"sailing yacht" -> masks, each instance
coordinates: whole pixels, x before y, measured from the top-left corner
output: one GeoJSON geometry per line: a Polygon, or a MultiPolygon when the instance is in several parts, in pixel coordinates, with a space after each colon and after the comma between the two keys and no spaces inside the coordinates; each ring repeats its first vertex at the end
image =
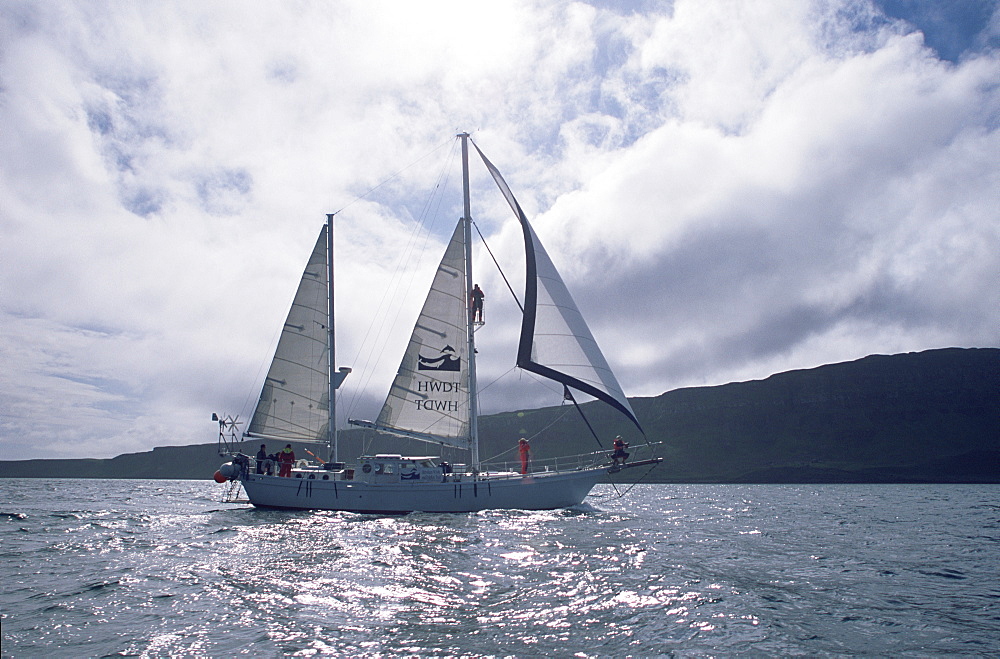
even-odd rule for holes
{"type": "MultiPolygon", "coordinates": [[[[328,214],[301,280],[253,416],[242,438],[287,442],[325,442],[330,458],[315,464],[299,459],[288,478],[268,474],[254,457],[225,446],[232,458],[216,472],[216,481],[229,482],[228,501],[245,501],[264,508],[337,510],[369,513],[470,512],[491,509],[554,509],[580,504],[596,484],[635,467],[657,465],[663,458],[651,457],[620,464],[605,450],[533,464],[531,471],[480,461],[476,367],[476,331],[482,319],[471,310],[472,272],[472,228],[469,176],[469,143],[473,146],[509,204],[522,230],[525,250],[526,278],[516,366],[561,384],[575,405],[572,391],[582,392],[612,406],[642,433],[637,417],[562,279],[500,173],[465,132],[461,139],[464,213],[448,243],[380,414],[374,421],[350,420],[351,424],[387,434],[465,450],[469,454],[468,465],[450,465],[434,455],[405,456],[394,452],[360,456],[351,464],[339,461],[336,423],[336,392],[351,369],[334,370],[333,216],[328,214]]],[[[231,417],[220,422],[220,437],[227,428],[237,440],[231,417]]]]}

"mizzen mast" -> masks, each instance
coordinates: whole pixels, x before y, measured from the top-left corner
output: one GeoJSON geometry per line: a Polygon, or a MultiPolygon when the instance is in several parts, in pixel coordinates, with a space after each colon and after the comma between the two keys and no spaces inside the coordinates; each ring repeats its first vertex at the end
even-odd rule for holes
{"type": "Polygon", "coordinates": [[[336,391],[352,369],[348,367],[340,367],[339,372],[335,372],[334,366],[336,362],[335,353],[335,329],[334,266],[334,214],[327,214],[327,261],[328,301],[327,318],[328,352],[328,370],[329,380],[328,403],[329,422],[327,434],[329,462],[339,462],[337,429],[336,424],[336,391]]]}

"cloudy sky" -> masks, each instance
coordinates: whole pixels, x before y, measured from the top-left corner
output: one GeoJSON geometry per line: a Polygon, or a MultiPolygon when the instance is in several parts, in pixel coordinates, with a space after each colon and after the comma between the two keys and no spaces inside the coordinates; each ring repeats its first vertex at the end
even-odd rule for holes
{"type": "MultiPolygon", "coordinates": [[[[0,459],[96,457],[216,440],[211,412],[248,414],[306,258],[327,212],[338,211],[338,363],[355,366],[341,407],[362,418],[376,415],[437,259],[459,213],[453,136],[467,130],[508,180],[570,286],[629,396],[652,396],[678,387],[717,384],[862,357],[943,347],[1000,346],[1000,13],[996,0],[844,0],[401,2],[7,2],[0,5],[0,459]]],[[[480,259],[476,277],[487,291],[487,325],[479,334],[485,412],[559,403],[558,391],[541,397],[525,375],[509,372],[516,326],[498,276],[480,259]]],[[[518,235],[482,168],[473,172],[474,216],[494,251],[516,246],[518,235]]]]}

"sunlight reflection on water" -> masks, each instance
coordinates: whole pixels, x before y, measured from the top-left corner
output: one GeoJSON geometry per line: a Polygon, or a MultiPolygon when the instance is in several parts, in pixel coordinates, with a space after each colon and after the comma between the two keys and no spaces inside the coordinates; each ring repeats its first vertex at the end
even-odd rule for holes
{"type": "Polygon", "coordinates": [[[1000,614],[998,507],[995,488],[923,486],[650,486],[637,488],[628,499],[595,498],[595,504],[556,512],[490,511],[475,514],[382,516],[324,512],[275,512],[217,505],[215,488],[202,483],[130,483],[130,501],[121,503],[121,481],[13,482],[0,483],[15,508],[6,511],[1,570],[8,576],[2,598],[4,655],[198,654],[580,654],[811,654],[987,653],[997,647],[995,623],[1000,614]]]}

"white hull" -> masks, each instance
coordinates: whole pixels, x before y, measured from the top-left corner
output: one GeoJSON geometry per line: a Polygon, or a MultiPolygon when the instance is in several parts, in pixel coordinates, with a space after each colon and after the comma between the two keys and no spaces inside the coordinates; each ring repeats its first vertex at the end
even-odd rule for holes
{"type": "Polygon", "coordinates": [[[607,467],[568,472],[544,472],[527,476],[465,479],[459,482],[368,483],[360,481],[287,478],[249,474],[242,479],[243,487],[252,505],[267,508],[336,510],[369,513],[446,512],[472,512],[490,509],[512,509],[539,510],[563,508],[581,503],[590,491],[608,472],[607,467]]]}

